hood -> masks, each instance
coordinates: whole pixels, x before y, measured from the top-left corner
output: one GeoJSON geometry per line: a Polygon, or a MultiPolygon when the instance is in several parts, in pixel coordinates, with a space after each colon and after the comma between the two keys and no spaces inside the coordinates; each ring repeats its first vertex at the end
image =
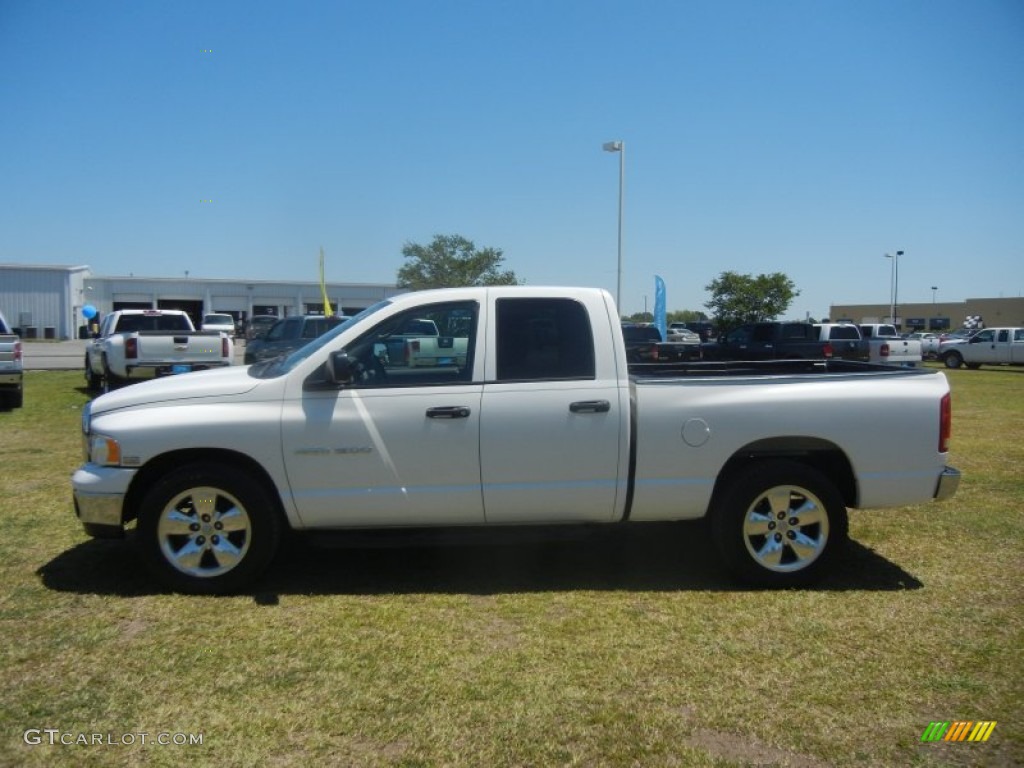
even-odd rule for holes
{"type": "Polygon", "coordinates": [[[102,395],[92,401],[92,413],[97,414],[133,406],[178,400],[189,400],[243,394],[260,385],[261,381],[249,375],[249,366],[230,366],[152,379],[129,385],[102,395]]]}

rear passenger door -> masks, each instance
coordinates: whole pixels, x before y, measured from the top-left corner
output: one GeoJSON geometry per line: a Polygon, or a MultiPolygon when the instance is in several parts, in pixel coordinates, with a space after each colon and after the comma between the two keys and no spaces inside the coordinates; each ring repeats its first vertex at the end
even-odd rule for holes
{"type": "Polygon", "coordinates": [[[615,379],[603,380],[597,374],[595,343],[586,306],[571,298],[508,298],[495,299],[493,325],[481,411],[480,456],[485,519],[489,523],[610,521],[615,514],[620,470],[628,404],[615,379]]]}
{"type": "Polygon", "coordinates": [[[995,351],[995,358],[994,362],[1001,364],[1007,364],[1011,362],[1011,347],[1012,329],[1000,329],[996,332],[995,351]]]}
{"type": "Polygon", "coordinates": [[[1012,330],[1013,335],[1013,339],[1010,345],[1010,363],[1017,365],[1024,364],[1024,329],[1018,328],[1012,330]]]}

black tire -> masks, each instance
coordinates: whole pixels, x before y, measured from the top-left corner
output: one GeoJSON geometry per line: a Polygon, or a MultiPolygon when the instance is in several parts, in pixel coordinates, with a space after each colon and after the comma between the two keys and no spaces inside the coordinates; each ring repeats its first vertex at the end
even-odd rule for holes
{"type": "Polygon", "coordinates": [[[9,395],[9,404],[12,409],[23,407],[24,395],[24,391],[22,387],[20,387],[9,395]]]}
{"type": "Polygon", "coordinates": [[[102,359],[102,369],[103,371],[100,388],[103,393],[116,389],[120,385],[121,381],[110,369],[105,354],[102,359]]]}
{"type": "Polygon", "coordinates": [[[959,369],[963,363],[963,357],[957,352],[953,351],[945,354],[942,359],[946,368],[951,369],[959,369]]]}
{"type": "Polygon", "coordinates": [[[85,376],[87,389],[91,391],[98,391],[102,388],[103,380],[102,376],[93,372],[91,366],[90,358],[86,354],[85,361],[85,376]]]}
{"type": "Polygon", "coordinates": [[[249,474],[231,465],[197,463],[175,468],[154,485],[146,495],[140,507],[137,532],[143,560],[154,576],[175,591],[193,594],[225,594],[237,592],[253,582],[270,564],[277,550],[281,535],[281,522],[269,492],[249,474]]]}
{"type": "Polygon", "coordinates": [[[813,583],[826,573],[848,539],[848,519],[844,501],[833,483],[818,470],[801,463],[785,460],[768,460],[741,470],[716,500],[711,519],[712,536],[727,566],[740,581],[756,587],[781,588],[803,586],[813,583]]]}

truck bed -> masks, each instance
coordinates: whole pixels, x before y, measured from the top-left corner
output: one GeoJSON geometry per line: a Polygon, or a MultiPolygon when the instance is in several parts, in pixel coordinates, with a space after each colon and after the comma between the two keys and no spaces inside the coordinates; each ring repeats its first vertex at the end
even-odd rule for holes
{"type": "MultiPolygon", "coordinates": [[[[914,369],[896,369],[888,365],[838,359],[784,359],[756,361],[699,361],[675,363],[636,363],[628,365],[631,376],[635,381],[662,380],[676,378],[761,376],[780,376],[833,374],[886,373],[914,372],[914,369]]],[[[919,369],[920,373],[932,373],[925,369],[919,369]]]]}

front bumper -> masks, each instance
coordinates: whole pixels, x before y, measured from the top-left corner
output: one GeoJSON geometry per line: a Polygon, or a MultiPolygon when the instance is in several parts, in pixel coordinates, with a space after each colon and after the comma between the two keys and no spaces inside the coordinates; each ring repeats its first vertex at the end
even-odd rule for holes
{"type": "Polygon", "coordinates": [[[960,483],[961,475],[960,471],[951,467],[946,467],[939,477],[934,496],[934,501],[942,501],[952,497],[956,492],[960,483]]]}
{"type": "Polygon", "coordinates": [[[74,505],[76,515],[89,531],[90,526],[121,527],[124,521],[124,499],[131,480],[137,470],[113,467],[104,467],[93,464],[86,464],[77,470],[72,478],[74,505]]]}

